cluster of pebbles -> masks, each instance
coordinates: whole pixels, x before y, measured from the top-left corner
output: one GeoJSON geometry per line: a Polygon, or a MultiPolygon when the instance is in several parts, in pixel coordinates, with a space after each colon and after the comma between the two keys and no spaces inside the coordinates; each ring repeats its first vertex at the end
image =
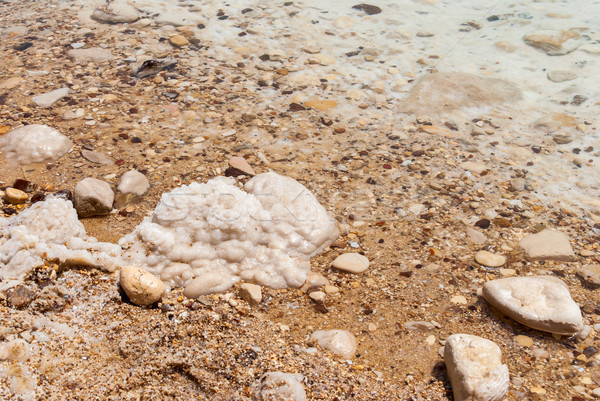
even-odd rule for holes
{"type": "MultiPolygon", "coordinates": [[[[185,1],[166,13],[158,3],[115,1],[99,7],[80,7],[77,3],[44,5],[9,2],[1,23],[0,126],[2,211],[0,233],[0,398],[59,400],[76,393],[80,399],[339,400],[343,399],[574,400],[600,397],[599,352],[600,220],[595,196],[593,90],[581,84],[598,61],[597,34],[588,28],[533,29],[527,25],[533,16],[511,11],[460,24],[460,35],[482,29],[492,38],[508,26],[526,27],[526,36],[494,43],[495,53],[515,54],[514,62],[532,50],[541,66],[553,57],[552,69],[542,76],[563,91],[529,114],[516,110],[533,94],[527,85],[473,72],[443,72],[444,63],[457,67],[454,54],[437,63],[440,46],[453,35],[441,35],[428,18],[439,12],[435,1],[414,2],[418,25],[402,28],[385,4],[343,4],[345,8],[326,10],[287,2],[237,10],[237,1],[220,9],[185,1]],[[13,277],[6,267],[15,251],[2,245],[29,234],[13,227],[19,216],[47,198],[71,201],[82,228],[78,230],[113,246],[154,211],[162,193],[223,176],[234,177],[240,187],[269,170],[292,177],[312,193],[339,224],[339,237],[312,255],[306,281],[285,290],[243,281],[216,292],[185,290],[136,264],[119,264],[119,271],[50,256],[24,277],[13,277]],[[399,61],[387,42],[371,43],[375,21],[395,27],[384,39],[421,49],[399,61]],[[340,55],[314,39],[318,35],[357,47],[340,55]],[[295,39],[286,23],[317,27],[295,39]],[[573,172],[550,171],[556,157],[573,172]],[[272,47],[278,40],[289,45],[286,52],[272,47]],[[586,63],[575,60],[585,53],[586,63]]],[[[527,71],[522,79],[537,82],[539,71],[527,71]]],[[[550,19],[572,22],[572,15],[556,13],[550,19]]]]}

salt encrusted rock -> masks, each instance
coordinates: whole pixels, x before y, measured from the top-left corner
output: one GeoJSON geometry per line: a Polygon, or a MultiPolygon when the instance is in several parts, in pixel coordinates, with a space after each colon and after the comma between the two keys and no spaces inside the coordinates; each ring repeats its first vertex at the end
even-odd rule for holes
{"type": "Polygon", "coordinates": [[[581,266],[577,269],[577,273],[581,276],[587,281],[591,283],[596,285],[600,285],[600,264],[588,264],[581,266]]]}
{"type": "Polygon", "coordinates": [[[252,168],[247,162],[244,158],[238,156],[234,156],[229,159],[229,165],[233,168],[244,174],[249,176],[253,176],[256,174],[252,168]]]}
{"type": "Polygon", "coordinates": [[[33,102],[40,107],[49,107],[53,105],[61,99],[69,94],[69,88],[65,87],[65,88],[56,89],[56,90],[36,96],[32,98],[33,102]]]}
{"type": "Polygon", "coordinates": [[[66,153],[71,147],[73,143],[70,139],[51,127],[44,125],[33,124],[21,127],[13,130],[6,135],[0,138],[0,145],[8,161],[20,164],[24,164],[56,161],[66,153]]]}
{"type": "Polygon", "coordinates": [[[161,299],[165,291],[164,285],[160,279],[154,275],[136,266],[126,266],[120,270],[120,285],[123,289],[132,303],[141,306],[151,305],[161,299]]]}
{"type": "Polygon", "coordinates": [[[560,279],[550,276],[533,276],[529,277],[511,277],[489,281],[483,287],[482,293],[485,299],[493,306],[506,315],[523,324],[532,328],[553,333],[565,335],[572,335],[578,333],[583,327],[583,322],[581,312],[578,306],[571,297],[568,287],[560,279]]]}
{"type": "Polygon", "coordinates": [[[196,299],[203,295],[207,295],[225,291],[232,287],[240,279],[236,277],[231,277],[218,271],[210,271],[199,275],[188,283],[185,287],[183,293],[187,298],[196,299]]]}
{"type": "Polygon", "coordinates": [[[240,296],[251,305],[255,305],[259,304],[262,300],[262,290],[260,286],[255,284],[245,283],[240,286],[240,296]]]}
{"type": "Polygon", "coordinates": [[[136,170],[130,170],[122,175],[117,186],[118,191],[124,194],[132,194],[141,196],[147,191],[150,185],[148,180],[145,175],[140,172],[136,170]]]}
{"type": "Polygon", "coordinates": [[[97,179],[88,177],[78,183],[75,187],[73,195],[73,203],[76,210],[80,217],[85,217],[109,214],[111,212],[114,198],[114,193],[108,183],[97,179]]]}
{"type": "Polygon", "coordinates": [[[132,22],[138,19],[138,13],[134,7],[122,1],[118,1],[96,8],[91,15],[92,18],[102,22],[113,23],[123,23],[132,22]]]}
{"type": "Polygon", "coordinates": [[[506,261],[506,257],[502,255],[497,255],[487,251],[480,251],[476,253],[475,258],[476,262],[482,265],[490,267],[499,267],[504,265],[506,261]]]}
{"type": "Polygon", "coordinates": [[[28,197],[27,193],[17,189],[9,187],[10,188],[6,188],[4,197],[5,199],[8,203],[16,205],[21,204],[27,201],[28,197]]]}
{"type": "Polygon", "coordinates": [[[284,373],[279,371],[267,372],[259,379],[258,392],[256,395],[259,400],[306,401],[306,394],[302,382],[304,378],[301,374],[284,373]]]}
{"type": "Polygon", "coordinates": [[[559,231],[551,230],[544,230],[539,233],[528,235],[519,242],[519,247],[525,250],[526,258],[530,260],[545,260],[568,261],[573,261],[575,256],[568,239],[567,235],[559,231]]]}
{"type": "Polygon", "coordinates": [[[347,253],[339,256],[334,260],[333,265],[337,269],[348,272],[358,274],[356,273],[361,273],[367,270],[369,266],[369,260],[364,256],[360,254],[356,253],[347,253]]]}
{"type": "Polygon", "coordinates": [[[353,334],[348,331],[342,330],[319,330],[312,333],[311,340],[316,341],[320,346],[345,359],[351,359],[354,357],[356,350],[356,340],[353,334]]]}
{"type": "Polygon", "coordinates": [[[571,52],[577,49],[583,42],[583,40],[580,35],[576,32],[568,30],[563,31],[553,30],[540,30],[524,36],[523,39],[527,44],[535,48],[541,49],[549,55],[563,55],[571,52]]]}
{"type": "Polygon", "coordinates": [[[504,399],[509,387],[509,373],[507,365],[501,363],[501,349],[492,341],[477,336],[466,334],[455,334],[447,337],[444,349],[444,358],[452,387],[455,401],[500,401],[504,399]]]}

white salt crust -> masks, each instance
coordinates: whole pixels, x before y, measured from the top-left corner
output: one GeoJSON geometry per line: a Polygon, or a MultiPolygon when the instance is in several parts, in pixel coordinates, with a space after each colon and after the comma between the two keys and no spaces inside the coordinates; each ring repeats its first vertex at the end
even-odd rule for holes
{"type": "Polygon", "coordinates": [[[338,237],[337,223],[328,216],[325,209],[305,187],[293,179],[267,172],[251,179],[242,190],[236,186],[233,178],[218,177],[203,184],[193,183],[163,195],[153,214],[145,220],[130,234],[121,239],[120,244],[125,249],[124,262],[141,267],[158,276],[169,287],[185,286],[184,295],[193,298],[210,293],[225,291],[240,280],[256,283],[274,288],[301,287],[310,269],[309,259],[338,237]]]}
{"type": "Polygon", "coordinates": [[[39,125],[35,124],[21,127],[13,130],[5,136],[0,139],[0,145],[5,155],[7,161],[21,165],[26,164],[43,162],[45,163],[55,161],[64,155],[70,149],[73,144],[71,140],[55,129],[45,125],[39,125]]]}

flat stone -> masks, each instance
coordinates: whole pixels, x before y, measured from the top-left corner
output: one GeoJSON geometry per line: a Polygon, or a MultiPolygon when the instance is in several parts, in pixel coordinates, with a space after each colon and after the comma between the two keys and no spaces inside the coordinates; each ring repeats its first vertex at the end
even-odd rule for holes
{"type": "Polygon", "coordinates": [[[310,108],[321,111],[325,111],[333,108],[337,106],[337,101],[331,100],[324,100],[317,99],[313,100],[310,100],[303,103],[306,108],[310,108]]]}
{"type": "Polygon", "coordinates": [[[16,205],[24,203],[28,200],[28,196],[26,192],[20,190],[15,188],[9,187],[10,188],[6,188],[4,196],[6,202],[16,205]]]}
{"type": "Polygon", "coordinates": [[[535,329],[563,335],[572,335],[578,333],[583,327],[583,322],[581,312],[578,306],[571,297],[568,287],[560,279],[550,276],[533,276],[529,277],[510,277],[489,281],[483,286],[482,293],[485,299],[498,310],[524,325],[535,329]]]}
{"type": "Polygon", "coordinates": [[[568,239],[567,235],[559,231],[551,230],[546,229],[536,234],[531,234],[522,239],[519,243],[519,247],[524,250],[527,259],[532,261],[541,260],[572,261],[576,258],[568,239]]]}
{"type": "Polygon", "coordinates": [[[185,36],[181,35],[174,35],[169,38],[169,42],[173,45],[177,47],[182,47],[186,46],[190,43],[188,39],[185,36]]]}
{"type": "Polygon", "coordinates": [[[241,173],[249,176],[253,176],[257,174],[255,172],[253,169],[243,157],[235,156],[234,156],[229,159],[228,164],[233,168],[241,173]]]}
{"type": "Polygon", "coordinates": [[[408,321],[403,324],[404,328],[408,330],[413,330],[425,332],[427,331],[431,331],[435,329],[435,327],[432,323],[425,321],[408,321]]]}
{"type": "Polygon", "coordinates": [[[324,302],[326,298],[326,293],[322,291],[314,291],[309,293],[309,297],[316,302],[324,302]]]}
{"type": "Polygon", "coordinates": [[[91,151],[86,149],[82,149],[81,152],[82,157],[86,160],[93,163],[107,165],[113,165],[113,160],[109,157],[103,153],[95,151],[91,151]]]}
{"type": "Polygon", "coordinates": [[[534,128],[539,129],[547,133],[552,133],[560,129],[568,128],[577,126],[578,122],[577,117],[570,115],[562,113],[555,113],[553,114],[544,116],[535,121],[533,125],[534,128]]]}
{"type": "Polygon", "coordinates": [[[160,300],[165,292],[165,288],[163,282],[157,277],[141,268],[134,266],[126,266],[120,270],[120,285],[123,289],[131,302],[137,305],[142,306],[150,305],[160,300]]]}
{"type": "Polygon", "coordinates": [[[487,251],[480,251],[476,253],[475,258],[476,262],[482,265],[490,267],[499,267],[504,265],[506,261],[506,257],[502,255],[498,255],[487,251]]]}
{"type": "Polygon", "coordinates": [[[587,281],[590,283],[597,285],[600,285],[600,264],[589,264],[581,266],[577,269],[577,273],[587,281]]]}
{"type": "Polygon", "coordinates": [[[446,365],[449,379],[451,383],[455,401],[498,401],[503,400],[509,389],[509,373],[507,365],[502,364],[502,356],[500,348],[492,341],[474,335],[464,334],[455,334],[447,337],[444,349],[444,358],[446,365]]]}
{"type": "Polygon", "coordinates": [[[137,10],[133,6],[121,1],[118,1],[96,8],[93,12],[91,16],[95,20],[108,23],[126,23],[136,21],[139,16],[137,10]]]}
{"type": "Polygon", "coordinates": [[[518,335],[515,337],[515,341],[520,345],[523,347],[529,348],[529,347],[533,346],[534,343],[532,338],[524,335],[518,335]]]}
{"type": "Polygon", "coordinates": [[[460,164],[460,167],[467,171],[468,171],[476,175],[480,175],[483,171],[487,170],[487,166],[485,164],[474,162],[464,162],[460,164]]]}
{"type": "Polygon", "coordinates": [[[380,7],[373,5],[367,4],[361,3],[363,4],[358,4],[353,6],[352,8],[361,11],[365,12],[368,15],[374,15],[378,14],[382,12],[382,10],[380,7]]]}
{"type": "Polygon", "coordinates": [[[549,80],[553,82],[558,83],[575,79],[577,76],[577,74],[573,72],[566,70],[552,70],[547,73],[547,76],[549,80]]]}
{"type": "Polygon", "coordinates": [[[369,260],[364,256],[360,254],[356,253],[347,253],[339,256],[335,259],[333,263],[333,267],[343,271],[356,274],[361,273],[367,270],[369,266],[369,260]]]}
{"type": "Polygon", "coordinates": [[[13,77],[0,81],[0,89],[12,89],[19,85],[23,80],[21,77],[13,77]]]}
{"type": "Polygon", "coordinates": [[[555,30],[540,30],[524,36],[523,39],[527,44],[533,47],[544,51],[549,55],[563,55],[571,52],[577,49],[583,42],[583,40],[580,35],[576,32],[568,30],[563,31],[555,30]]]}
{"type": "Polygon", "coordinates": [[[96,62],[101,62],[111,60],[113,56],[110,50],[106,49],[98,48],[85,48],[83,49],[73,49],[68,51],[68,56],[74,59],[75,63],[83,63],[91,61],[96,62]]]}
{"type": "Polygon", "coordinates": [[[70,90],[69,88],[65,87],[66,88],[61,88],[44,94],[33,97],[32,100],[34,103],[40,107],[50,107],[60,100],[68,95],[70,90]]]}
{"type": "Polygon", "coordinates": [[[467,228],[466,232],[467,232],[468,237],[475,243],[480,244],[486,243],[487,239],[486,235],[479,231],[472,228],[467,228]]]}
{"type": "Polygon", "coordinates": [[[262,290],[260,286],[255,284],[249,283],[245,283],[240,286],[240,296],[247,302],[252,305],[258,305],[262,300],[262,290]]]}
{"type": "Polygon", "coordinates": [[[136,170],[130,170],[122,175],[117,186],[118,191],[123,194],[132,194],[140,196],[146,193],[150,186],[149,182],[146,176],[140,172],[136,170]]]}
{"type": "Polygon", "coordinates": [[[85,178],[76,185],[73,194],[73,201],[75,209],[80,217],[85,217],[103,215],[109,214],[111,212],[114,199],[114,193],[107,182],[93,178],[85,178]]]}
{"type": "Polygon", "coordinates": [[[311,333],[311,340],[316,341],[319,345],[335,354],[340,356],[347,360],[351,359],[355,356],[356,348],[356,340],[353,334],[345,330],[319,330],[311,333]]]}

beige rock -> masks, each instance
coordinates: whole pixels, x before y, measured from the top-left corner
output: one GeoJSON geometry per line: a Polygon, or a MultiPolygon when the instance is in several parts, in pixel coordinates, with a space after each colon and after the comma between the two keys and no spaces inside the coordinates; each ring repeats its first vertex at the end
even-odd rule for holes
{"type": "Polygon", "coordinates": [[[351,359],[354,357],[356,350],[356,340],[353,334],[345,330],[319,330],[312,333],[311,340],[316,341],[320,346],[345,359],[351,359]]]}
{"type": "Polygon", "coordinates": [[[114,199],[114,193],[107,182],[93,178],[85,178],[76,185],[73,194],[73,204],[79,216],[84,217],[109,214],[111,212],[114,199]]]}
{"type": "Polygon", "coordinates": [[[247,302],[252,305],[258,305],[262,300],[262,290],[260,286],[255,284],[245,283],[240,286],[240,296],[247,302]]]}
{"type": "Polygon", "coordinates": [[[229,165],[233,168],[244,174],[249,176],[253,176],[257,174],[255,172],[252,168],[248,163],[243,157],[235,156],[234,156],[229,159],[229,165]]]}
{"type": "Polygon", "coordinates": [[[126,266],[120,270],[120,284],[132,303],[142,306],[150,305],[160,300],[165,291],[164,285],[160,279],[152,274],[136,266],[126,266]]]}
{"type": "Polygon", "coordinates": [[[14,188],[8,187],[10,188],[6,188],[4,197],[5,199],[8,203],[16,205],[24,203],[28,200],[28,195],[24,192],[15,188],[14,188]]]}
{"type": "Polygon", "coordinates": [[[314,272],[309,272],[305,281],[305,282],[301,288],[301,291],[306,291],[323,287],[329,285],[329,280],[322,275],[314,272]]]}
{"type": "Polygon", "coordinates": [[[532,338],[524,335],[518,335],[515,337],[515,341],[520,345],[527,348],[533,346],[533,342],[534,343],[532,338]]]}
{"type": "Polygon", "coordinates": [[[577,273],[587,281],[591,283],[596,285],[600,285],[600,264],[589,264],[581,266],[577,269],[577,273]]]}
{"type": "Polygon", "coordinates": [[[480,174],[488,168],[485,164],[474,162],[464,162],[460,164],[461,168],[474,174],[478,175],[480,174]]]}
{"type": "Polygon", "coordinates": [[[361,273],[367,270],[369,266],[369,260],[364,256],[360,254],[356,253],[347,253],[339,256],[334,260],[333,265],[337,269],[351,273],[361,273]]]}
{"type": "Polygon", "coordinates": [[[444,359],[446,363],[449,378],[451,383],[455,401],[502,401],[508,391],[509,381],[509,374],[508,367],[501,362],[502,357],[500,348],[494,342],[477,336],[466,334],[455,334],[447,337],[444,349],[444,359]]]}
{"type": "Polygon", "coordinates": [[[169,38],[170,43],[175,46],[178,47],[183,47],[188,45],[189,41],[185,36],[181,35],[174,35],[169,38]]]}
{"type": "Polygon", "coordinates": [[[0,89],[12,89],[17,86],[21,83],[23,79],[19,77],[13,77],[0,81],[0,89]]]}
{"type": "Polygon", "coordinates": [[[313,300],[317,302],[324,302],[326,297],[326,293],[322,291],[314,291],[310,293],[309,292],[309,297],[313,300]]]}
{"type": "Polygon", "coordinates": [[[576,258],[566,235],[560,231],[550,230],[547,229],[536,234],[528,235],[519,242],[519,247],[525,250],[526,258],[530,260],[543,260],[572,261],[576,258]]]}
{"type": "Polygon", "coordinates": [[[499,267],[504,265],[506,261],[506,257],[502,255],[498,255],[487,251],[480,251],[476,253],[475,258],[476,262],[482,265],[490,267],[499,267]]]}
{"type": "Polygon", "coordinates": [[[566,81],[575,79],[577,76],[577,74],[573,72],[566,70],[552,70],[547,73],[547,76],[550,81],[558,83],[566,81]]]}
{"type": "Polygon", "coordinates": [[[553,30],[540,30],[524,36],[523,39],[527,44],[535,48],[541,49],[549,55],[563,55],[571,52],[577,49],[583,42],[581,36],[576,32],[568,30],[563,31],[553,30]]]}
{"type": "Polygon", "coordinates": [[[483,286],[482,293],[485,299],[502,313],[525,325],[535,329],[563,335],[572,335],[578,333],[583,327],[583,322],[581,312],[578,306],[571,297],[568,287],[560,279],[550,276],[533,276],[529,277],[510,277],[489,281],[483,286]]]}

